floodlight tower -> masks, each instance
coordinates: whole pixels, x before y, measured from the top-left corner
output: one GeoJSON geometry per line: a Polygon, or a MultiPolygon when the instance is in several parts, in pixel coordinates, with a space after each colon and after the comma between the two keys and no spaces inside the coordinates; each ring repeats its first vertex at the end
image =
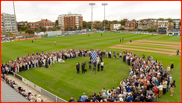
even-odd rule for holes
{"type": "Polygon", "coordinates": [[[15,22],[17,35],[18,37],[18,31],[16,18],[15,8],[14,1],[13,2],[14,14],[15,18],[15,22]]]}
{"type": "Polygon", "coordinates": [[[102,3],[102,6],[104,6],[104,33],[105,31],[105,6],[109,5],[106,3],[102,3]]]}
{"type": "Polygon", "coordinates": [[[92,24],[93,18],[93,5],[94,7],[95,3],[89,3],[90,6],[91,4],[91,31],[93,28],[92,24]]]}

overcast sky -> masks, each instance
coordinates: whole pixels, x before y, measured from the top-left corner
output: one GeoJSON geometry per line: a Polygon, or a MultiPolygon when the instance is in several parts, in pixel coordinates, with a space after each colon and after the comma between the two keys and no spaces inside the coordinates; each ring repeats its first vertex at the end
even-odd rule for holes
{"type": "MultiPolygon", "coordinates": [[[[108,3],[108,4],[105,8],[105,19],[110,20],[121,20],[125,18],[130,19],[128,20],[136,19],[136,20],[148,18],[170,18],[181,19],[181,2],[179,1],[104,1],[53,1],[15,1],[15,7],[17,19],[17,21],[23,21],[34,22],[38,21],[42,19],[46,19],[46,18],[54,22],[60,14],[67,14],[68,12],[82,14],[83,18],[83,20],[87,21],[91,21],[91,6],[89,6],[89,3],[93,3],[97,4],[93,7],[93,20],[96,21],[94,20],[102,21],[104,18],[104,8],[101,3],[108,3]]],[[[1,4],[1,13],[3,12],[7,13],[14,14],[13,7],[13,2],[11,1],[2,1],[1,4]]]]}

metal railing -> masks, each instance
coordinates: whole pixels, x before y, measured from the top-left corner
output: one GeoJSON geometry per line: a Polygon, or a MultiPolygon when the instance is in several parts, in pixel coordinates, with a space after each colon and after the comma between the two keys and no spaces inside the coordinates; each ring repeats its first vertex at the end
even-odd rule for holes
{"type": "Polygon", "coordinates": [[[42,94],[43,94],[52,99],[56,102],[67,102],[67,101],[53,94],[39,86],[33,83],[19,75],[13,72],[11,72],[12,75],[20,80],[24,83],[36,90],[42,94]]]}

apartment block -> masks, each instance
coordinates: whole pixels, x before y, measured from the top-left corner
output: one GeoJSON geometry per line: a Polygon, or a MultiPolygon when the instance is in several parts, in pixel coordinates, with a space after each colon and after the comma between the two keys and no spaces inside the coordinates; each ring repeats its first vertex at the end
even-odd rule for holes
{"type": "Polygon", "coordinates": [[[174,29],[178,29],[182,27],[181,26],[180,23],[181,19],[173,19],[174,25],[174,29]]]}
{"type": "Polygon", "coordinates": [[[1,33],[4,32],[16,32],[17,31],[16,24],[16,19],[14,14],[2,13],[1,16],[1,33]]]}
{"type": "Polygon", "coordinates": [[[69,14],[65,14],[59,15],[58,20],[58,25],[62,28],[60,29],[64,29],[68,26],[71,26],[73,28],[76,26],[78,30],[80,25],[83,29],[83,16],[80,14],[75,14],[67,13],[69,14]]]}

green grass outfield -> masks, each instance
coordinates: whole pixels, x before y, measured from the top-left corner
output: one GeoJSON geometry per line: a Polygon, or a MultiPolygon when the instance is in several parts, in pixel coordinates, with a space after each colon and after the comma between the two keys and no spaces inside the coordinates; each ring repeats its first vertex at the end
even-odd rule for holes
{"type": "MultiPolygon", "coordinates": [[[[115,59],[103,58],[105,65],[105,71],[101,72],[97,72],[96,75],[91,71],[86,72],[86,74],[76,74],[75,64],[78,62],[88,61],[90,59],[87,57],[82,57],[74,59],[65,61],[65,64],[59,64],[59,63],[52,65],[52,67],[47,69],[43,68],[36,68],[18,73],[22,76],[34,83],[42,87],[52,93],[66,100],[69,100],[71,96],[77,99],[82,95],[83,91],[87,94],[99,93],[104,86],[107,89],[112,89],[110,88],[119,86],[119,82],[125,78],[129,75],[129,67],[124,63],[123,63],[121,59],[115,59]]],[[[32,40],[3,43],[1,45],[1,63],[17,58],[17,56],[27,55],[27,53],[37,52],[41,52],[43,50],[46,52],[48,52],[65,49],[71,49],[69,48],[78,49],[91,49],[89,48],[96,49],[109,50],[124,51],[121,49],[109,49],[108,47],[127,42],[130,40],[139,40],[143,39],[148,40],[155,40],[171,42],[181,42],[181,37],[170,36],[156,35],[138,34],[134,34],[124,33],[126,34],[118,33],[102,33],[103,35],[101,38],[100,32],[96,34],[91,34],[89,38],[87,35],[74,35],[61,37],[45,38],[34,40],[34,44],[30,41],[32,40]],[[120,38],[124,38],[124,42],[120,43],[119,40],[120,38]],[[54,45],[54,41],[58,42],[56,46],[54,45]]],[[[146,52],[131,51],[136,54],[139,53],[141,57],[143,53],[147,56],[149,53],[153,58],[163,62],[163,66],[166,67],[173,62],[175,67],[172,76],[176,81],[177,87],[175,88],[173,97],[170,96],[170,92],[158,99],[159,102],[181,102],[181,56],[176,56],[146,52]]],[[[156,46],[151,46],[154,48],[160,48],[162,47],[156,46]]],[[[88,63],[87,68],[88,70],[88,63]]]]}

